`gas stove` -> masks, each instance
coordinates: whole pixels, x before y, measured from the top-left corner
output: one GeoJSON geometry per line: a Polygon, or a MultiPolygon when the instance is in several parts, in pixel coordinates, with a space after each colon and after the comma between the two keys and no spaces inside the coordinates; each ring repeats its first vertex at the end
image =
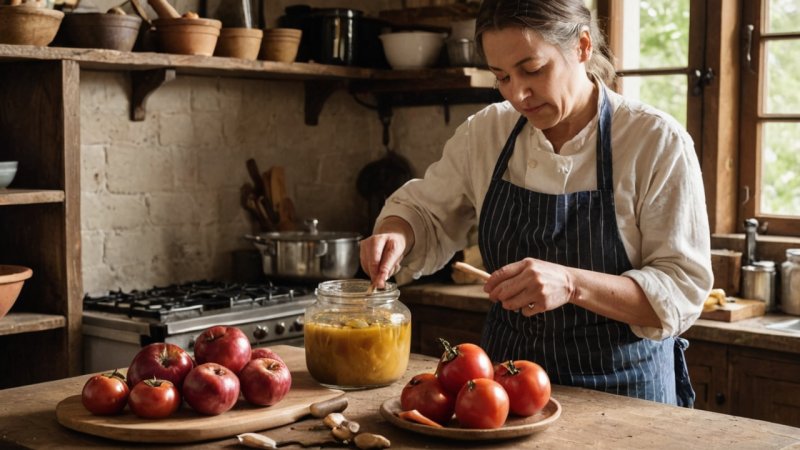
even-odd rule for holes
{"type": "Polygon", "coordinates": [[[314,302],[313,288],[306,286],[285,286],[268,283],[233,283],[210,281],[199,281],[188,283],[127,292],[115,291],[95,296],[85,295],[83,303],[84,372],[89,373],[127,366],[140,348],[154,342],[174,343],[192,353],[195,338],[204,330],[214,325],[237,326],[249,337],[254,347],[280,344],[303,345],[303,317],[306,307],[314,302]]]}

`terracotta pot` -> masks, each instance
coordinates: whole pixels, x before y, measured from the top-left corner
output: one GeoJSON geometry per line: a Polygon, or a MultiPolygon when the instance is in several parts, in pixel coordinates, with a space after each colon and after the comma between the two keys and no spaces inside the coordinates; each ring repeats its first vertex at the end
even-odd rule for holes
{"type": "Polygon", "coordinates": [[[137,39],[142,20],[139,16],[101,13],[72,13],[65,16],[62,27],[70,46],[85,48],[98,48],[125,51],[131,51],[137,39]]]}
{"type": "Polygon", "coordinates": [[[287,62],[287,63],[294,62],[297,56],[302,33],[300,29],[280,28],[274,28],[265,30],[258,59],[270,61],[287,62]]]}
{"type": "Polygon", "coordinates": [[[220,34],[214,54],[217,56],[230,57],[250,60],[254,60],[258,57],[262,41],[263,34],[263,30],[250,28],[222,28],[220,34]]]}
{"type": "Polygon", "coordinates": [[[212,56],[220,34],[221,22],[213,19],[195,18],[175,18],[173,19],[157,19],[153,21],[161,50],[167,53],[190,55],[212,56]]]}
{"type": "Polygon", "coordinates": [[[24,283],[24,281],[32,276],[32,270],[26,267],[9,265],[0,265],[0,318],[4,317],[16,301],[24,283]]]}
{"type": "Polygon", "coordinates": [[[63,12],[49,9],[26,5],[18,6],[0,6],[0,44],[47,46],[55,37],[64,16],[63,12]]]}

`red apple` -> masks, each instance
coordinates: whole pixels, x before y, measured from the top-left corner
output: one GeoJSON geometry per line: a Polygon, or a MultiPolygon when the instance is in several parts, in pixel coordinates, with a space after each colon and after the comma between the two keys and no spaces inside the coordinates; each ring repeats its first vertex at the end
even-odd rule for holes
{"type": "Polygon", "coordinates": [[[251,346],[247,336],[237,327],[215,326],[206,330],[197,337],[194,348],[194,353],[198,365],[211,362],[223,365],[237,374],[251,358],[251,346]]]}
{"type": "Polygon", "coordinates": [[[194,366],[191,356],[187,352],[177,345],[168,343],[154,343],[146,346],[137,353],[129,366],[127,374],[128,383],[131,388],[135,387],[140,381],[153,378],[170,381],[180,390],[184,379],[194,366]]]}
{"type": "Polygon", "coordinates": [[[239,374],[241,385],[241,391],[248,402],[258,405],[269,406],[277,403],[284,398],[290,389],[292,381],[291,373],[286,365],[282,361],[270,358],[257,358],[248,362],[239,374]]]}
{"type": "Polygon", "coordinates": [[[251,360],[261,358],[269,358],[284,362],[280,356],[268,347],[260,347],[258,348],[253,348],[251,352],[251,360]]]}
{"type": "Polygon", "coordinates": [[[228,368],[216,363],[205,363],[194,368],[185,378],[182,391],[183,399],[197,412],[208,415],[217,415],[225,412],[232,408],[238,399],[240,390],[240,383],[238,377],[228,368]]]}

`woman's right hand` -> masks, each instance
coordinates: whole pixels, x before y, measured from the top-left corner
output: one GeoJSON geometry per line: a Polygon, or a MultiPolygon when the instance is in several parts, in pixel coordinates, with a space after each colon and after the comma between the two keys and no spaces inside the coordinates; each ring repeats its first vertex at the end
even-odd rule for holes
{"type": "Polygon", "coordinates": [[[403,219],[396,216],[389,216],[381,222],[372,236],[360,242],[360,259],[362,267],[375,287],[379,289],[384,288],[386,280],[400,270],[400,264],[405,254],[413,247],[414,237],[412,227],[403,219]]]}

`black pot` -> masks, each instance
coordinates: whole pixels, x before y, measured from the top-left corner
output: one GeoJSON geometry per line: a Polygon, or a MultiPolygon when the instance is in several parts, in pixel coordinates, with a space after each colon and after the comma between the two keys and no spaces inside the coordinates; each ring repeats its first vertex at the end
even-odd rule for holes
{"type": "Polygon", "coordinates": [[[315,60],[320,63],[338,65],[355,65],[357,60],[358,25],[362,15],[361,11],[350,9],[315,9],[310,16],[314,27],[318,33],[317,37],[318,51],[315,60]]]}

